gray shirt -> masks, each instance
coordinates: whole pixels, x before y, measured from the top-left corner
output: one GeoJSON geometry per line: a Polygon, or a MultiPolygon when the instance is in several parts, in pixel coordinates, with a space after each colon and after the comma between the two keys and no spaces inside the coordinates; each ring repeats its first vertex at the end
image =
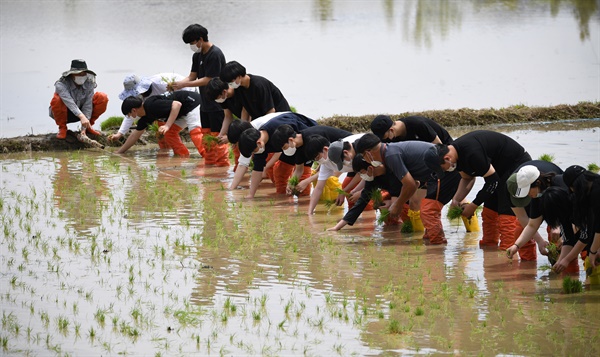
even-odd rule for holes
{"type": "Polygon", "coordinates": [[[382,144],[381,151],[386,169],[391,170],[398,179],[402,180],[407,173],[410,173],[413,178],[419,181],[423,184],[431,179],[432,172],[425,163],[424,158],[425,152],[435,144],[421,141],[406,141],[404,142],[390,143],[385,146],[382,144]]]}
{"type": "MultiPolygon", "coordinates": [[[[69,110],[77,117],[81,112],[89,119],[92,113],[92,103],[94,92],[96,86],[94,75],[88,74],[88,78],[84,84],[80,86],[76,85],[70,76],[60,78],[55,84],[55,91],[60,97],[69,110]]],[[[51,110],[49,115],[53,117],[51,110]]]]}

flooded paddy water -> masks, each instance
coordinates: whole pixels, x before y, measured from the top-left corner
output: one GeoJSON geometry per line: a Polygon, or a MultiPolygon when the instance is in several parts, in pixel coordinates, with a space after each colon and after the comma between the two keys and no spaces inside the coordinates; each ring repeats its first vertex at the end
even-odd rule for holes
{"type": "MultiPolygon", "coordinates": [[[[3,355],[312,355],[407,355],[428,354],[495,355],[598,355],[600,334],[600,289],[588,286],[579,294],[562,294],[562,277],[550,272],[547,257],[540,256],[537,262],[509,261],[501,250],[479,248],[480,232],[466,233],[463,226],[445,220],[447,246],[425,246],[419,234],[400,233],[400,228],[376,225],[376,212],[365,212],[353,227],[346,227],[339,232],[325,232],[343,216],[344,208],[328,210],[320,203],[316,215],[305,216],[308,199],[276,196],[265,182],[254,200],[244,200],[245,190],[226,191],[232,176],[231,169],[205,167],[197,155],[183,160],[146,147],[123,157],[104,151],[5,154],[0,157],[1,170],[0,207],[0,297],[1,311],[0,350],[3,355]]],[[[600,163],[600,120],[531,126],[494,127],[521,142],[535,159],[543,154],[554,155],[557,165],[600,163]]],[[[450,130],[455,137],[472,127],[450,130]]],[[[571,276],[585,281],[584,270],[571,276]]]]}

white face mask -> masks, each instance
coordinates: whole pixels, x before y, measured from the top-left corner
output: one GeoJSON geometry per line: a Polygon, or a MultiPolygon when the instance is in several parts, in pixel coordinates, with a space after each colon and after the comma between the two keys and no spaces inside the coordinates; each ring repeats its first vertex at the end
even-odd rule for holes
{"type": "Polygon", "coordinates": [[[369,176],[368,174],[359,173],[359,176],[365,181],[369,182],[374,180],[374,177],[373,176],[369,176]]]}
{"type": "Polygon", "coordinates": [[[343,166],[346,166],[351,167],[352,165],[352,161],[344,160],[343,161],[343,166]]]}
{"type": "Polygon", "coordinates": [[[538,192],[538,193],[535,198],[539,198],[542,197],[543,193],[544,192],[538,192]]]}
{"type": "Polygon", "coordinates": [[[201,47],[199,47],[195,44],[191,44],[189,45],[191,50],[196,53],[201,52],[201,47]]]}
{"type": "Polygon", "coordinates": [[[325,164],[327,161],[328,160],[327,157],[322,157],[316,161],[320,164],[325,164]]]}
{"type": "Polygon", "coordinates": [[[74,82],[78,85],[83,85],[87,79],[87,75],[83,76],[75,76],[74,78],[74,82]]]}
{"type": "Polygon", "coordinates": [[[449,168],[445,171],[449,172],[453,172],[456,169],[457,165],[456,163],[451,163],[451,162],[447,160],[446,162],[451,164],[449,168]]]}
{"type": "Polygon", "coordinates": [[[370,162],[371,166],[376,167],[378,167],[382,165],[383,164],[379,161],[374,161],[376,160],[370,162]]]}
{"type": "Polygon", "coordinates": [[[227,98],[218,98],[214,100],[216,101],[214,102],[221,103],[225,102],[227,98]]]}
{"type": "Polygon", "coordinates": [[[283,150],[283,153],[287,156],[292,156],[294,155],[296,151],[296,147],[293,147],[289,146],[288,149],[283,150]]]}
{"type": "Polygon", "coordinates": [[[241,85],[239,84],[234,81],[235,82],[232,82],[228,83],[229,87],[233,89],[236,89],[241,85]]]}
{"type": "Polygon", "coordinates": [[[130,117],[135,121],[136,121],[142,118],[140,116],[136,116],[134,117],[130,117]]]}
{"type": "Polygon", "coordinates": [[[265,149],[264,147],[258,147],[258,150],[254,153],[256,154],[260,154],[264,153],[265,149]]]}

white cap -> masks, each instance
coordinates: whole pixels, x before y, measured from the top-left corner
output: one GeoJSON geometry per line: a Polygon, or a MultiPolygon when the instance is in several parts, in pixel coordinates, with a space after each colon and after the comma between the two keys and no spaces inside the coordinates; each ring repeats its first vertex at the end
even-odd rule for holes
{"type": "Polygon", "coordinates": [[[527,196],[529,192],[531,184],[535,182],[539,178],[540,174],[539,170],[534,166],[530,165],[526,165],[519,169],[516,175],[516,182],[518,186],[514,196],[518,198],[522,198],[527,196]]]}

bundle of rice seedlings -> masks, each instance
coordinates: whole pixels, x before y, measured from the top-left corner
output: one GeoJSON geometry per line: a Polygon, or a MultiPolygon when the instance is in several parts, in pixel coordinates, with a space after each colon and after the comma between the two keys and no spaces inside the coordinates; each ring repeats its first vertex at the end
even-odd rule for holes
{"type": "Polygon", "coordinates": [[[553,267],[556,263],[558,259],[560,252],[557,247],[554,243],[549,243],[547,247],[546,248],[548,251],[548,260],[553,267]]]}
{"type": "Polygon", "coordinates": [[[388,218],[390,213],[388,209],[382,208],[379,210],[380,212],[379,216],[377,220],[377,224],[380,225],[384,223],[388,218]]]}
{"type": "Polygon", "coordinates": [[[85,130],[77,134],[77,139],[81,142],[93,147],[98,147],[96,148],[104,149],[104,145],[103,145],[95,140],[91,139],[85,134],[85,130]]]}
{"type": "Polygon", "coordinates": [[[594,163],[590,163],[587,167],[588,170],[594,172],[594,173],[598,173],[600,170],[600,166],[594,163]]]}
{"type": "Polygon", "coordinates": [[[581,281],[577,279],[573,279],[569,276],[568,276],[563,279],[563,292],[566,294],[578,293],[582,292],[582,289],[583,285],[581,281]]]}
{"type": "Polygon", "coordinates": [[[451,206],[448,210],[447,214],[447,218],[450,220],[454,220],[460,218],[462,214],[463,210],[463,208],[458,206],[451,206]]]}
{"type": "Polygon", "coordinates": [[[414,230],[412,224],[413,223],[409,220],[405,220],[407,221],[404,221],[401,228],[401,232],[404,233],[412,233],[414,230]]]}
{"type": "Polygon", "coordinates": [[[299,183],[300,181],[298,177],[294,175],[292,175],[288,181],[288,185],[290,186],[292,191],[292,195],[298,196],[300,195],[300,191],[298,191],[296,187],[299,183]]]}
{"type": "Polygon", "coordinates": [[[376,189],[371,192],[370,200],[372,200],[374,209],[378,209],[383,203],[383,198],[381,189],[376,189]]]}
{"type": "Polygon", "coordinates": [[[539,160],[549,162],[553,162],[555,158],[554,155],[548,154],[542,154],[539,158],[539,160]]]}
{"type": "Polygon", "coordinates": [[[324,203],[327,209],[329,209],[333,207],[335,205],[336,201],[335,199],[331,200],[332,199],[326,199],[328,200],[324,200],[324,203]]]}
{"type": "Polygon", "coordinates": [[[202,140],[208,150],[211,150],[214,146],[218,145],[218,141],[219,141],[218,137],[212,135],[206,134],[204,134],[202,140]]]}
{"type": "Polygon", "coordinates": [[[174,90],[173,87],[173,83],[177,81],[176,80],[175,76],[170,77],[162,76],[161,75],[161,80],[167,84],[167,89],[170,93],[171,92],[174,90]]]}
{"type": "Polygon", "coordinates": [[[347,197],[350,197],[351,195],[350,193],[338,187],[335,188],[336,193],[341,194],[342,194],[347,197]]]}

